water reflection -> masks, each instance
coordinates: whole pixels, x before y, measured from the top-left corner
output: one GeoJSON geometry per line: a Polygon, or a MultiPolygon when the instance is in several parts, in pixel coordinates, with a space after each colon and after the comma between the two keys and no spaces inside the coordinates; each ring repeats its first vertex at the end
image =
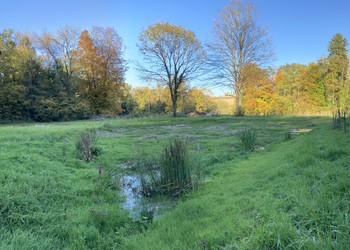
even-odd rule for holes
{"type": "Polygon", "coordinates": [[[153,219],[157,219],[162,215],[171,210],[176,206],[176,200],[168,198],[169,197],[160,196],[153,198],[149,198],[142,196],[141,191],[141,181],[139,175],[133,174],[127,174],[120,177],[119,181],[120,185],[121,193],[124,198],[124,202],[121,202],[121,207],[130,211],[130,214],[133,219],[144,219],[141,217],[145,214],[149,214],[153,219]]]}

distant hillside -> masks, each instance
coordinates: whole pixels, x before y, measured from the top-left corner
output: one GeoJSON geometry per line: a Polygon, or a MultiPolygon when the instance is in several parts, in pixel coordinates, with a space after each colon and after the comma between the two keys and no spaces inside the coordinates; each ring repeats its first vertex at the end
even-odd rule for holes
{"type": "Polygon", "coordinates": [[[234,114],[234,97],[232,96],[223,96],[219,97],[213,97],[213,99],[212,100],[216,107],[217,112],[220,114],[234,114]]]}

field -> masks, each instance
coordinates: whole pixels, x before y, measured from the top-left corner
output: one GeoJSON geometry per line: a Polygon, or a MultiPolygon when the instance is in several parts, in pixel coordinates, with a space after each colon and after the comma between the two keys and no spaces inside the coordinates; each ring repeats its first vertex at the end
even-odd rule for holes
{"type": "Polygon", "coordinates": [[[216,109],[219,114],[234,114],[234,111],[233,104],[235,104],[234,97],[230,96],[223,96],[219,97],[213,97],[212,102],[216,105],[216,109]]]}
{"type": "Polygon", "coordinates": [[[216,117],[119,119],[60,123],[38,123],[7,125],[0,126],[0,186],[0,249],[286,249],[346,249],[350,244],[350,154],[349,135],[339,130],[331,130],[331,118],[321,117],[241,117],[224,116],[216,117]],[[120,194],[121,185],[118,177],[125,173],[125,166],[160,153],[164,146],[174,137],[182,137],[189,142],[191,157],[200,161],[201,179],[199,186],[176,200],[176,206],[152,221],[144,221],[142,216],[131,216],[129,211],[119,206],[127,198],[120,194]],[[77,158],[75,145],[80,133],[87,130],[96,131],[101,154],[92,162],[87,163],[77,158]],[[238,135],[246,127],[256,129],[257,145],[253,153],[240,150],[238,135]]]}

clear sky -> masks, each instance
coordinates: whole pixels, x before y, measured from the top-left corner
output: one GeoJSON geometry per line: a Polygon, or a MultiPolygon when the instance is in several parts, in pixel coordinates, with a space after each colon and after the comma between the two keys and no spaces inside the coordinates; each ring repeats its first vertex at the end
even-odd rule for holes
{"type": "MultiPolygon", "coordinates": [[[[172,23],[194,31],[199,39],[206,41],[211,38],[213,26],[213,19],[218,10],[229,4],[230,0],[95,0],[0,0],[0,31],[6,28],[12,28],[16,31],[22,32],[26,31],[35,32],[39,34],[46,30],[52,32],[57,31],[60,27],[73,26],[83,29],[89,29],[94,26],[114,27],[123,39],[126,48],[125,57],[129,62],[129,69],[126,75],[126,81],[134,86],[141,86],[145,85],[138,79],[133,62],[139,60],[139,55],[137,47],[138,37],[143,28],[160,21],[172,23]]],[[[329,42],[334,34],[340,33],[350,41],[350,0],[249,0],[255,4],[259,12],[259,21],[261,26],[267,27],[277,54],[277,59],[274,63],[275,67],[289,63],[300,63],[305,64],[316,61],[321,57],[327,55],[327,47],[329,42]]]]}

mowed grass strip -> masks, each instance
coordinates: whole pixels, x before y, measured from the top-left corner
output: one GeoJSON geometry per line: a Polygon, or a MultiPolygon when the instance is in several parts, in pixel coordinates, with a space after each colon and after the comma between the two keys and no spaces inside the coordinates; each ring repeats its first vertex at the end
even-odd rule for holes
{"type": "Polygon", "coordinates": [[[128,249],[308,249],[347,249],[350,244],[350,224],[349,220],[350,198],[350,157],[349,136],[339,131],[329,129],[330,125],[323,124],[320,128],[291,140],[274,145],[266,152],[254,153],[246,160],[238,162],[234,160],[216,165],[212,175],[212,181],[205,183],[185,201],[179,204],[175,211],[171,212],[153,224],[151,228],[143,234],[133,236],[126,239],[123,248],[128,249]]]}

